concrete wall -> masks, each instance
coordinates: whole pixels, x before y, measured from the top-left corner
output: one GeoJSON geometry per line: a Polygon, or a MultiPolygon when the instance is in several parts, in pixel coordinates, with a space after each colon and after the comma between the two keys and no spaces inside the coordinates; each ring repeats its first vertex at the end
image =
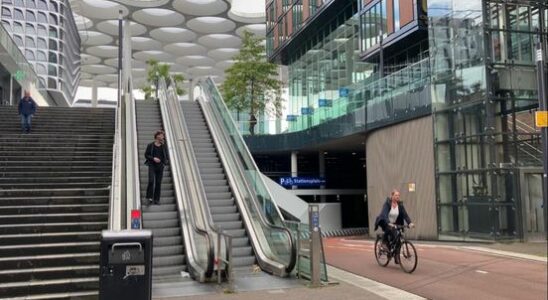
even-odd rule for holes
{"type": "Polygon", "coordinates": [[[398,188],[401,192],[401,198],[413,222],[417,225],[416,229],[410,230],[407,236],[413,239],[437,239],[437,216],[435,198],[435,183],[432,117],[428,116],[381,129],[371,133],[367,139],[366,144],[368,208],[370,235],[374,235],[374,222],[385,200],[393,188],[398,188]],[[409,192],[409,183],[415,183],[415,192],[409,192]]]}

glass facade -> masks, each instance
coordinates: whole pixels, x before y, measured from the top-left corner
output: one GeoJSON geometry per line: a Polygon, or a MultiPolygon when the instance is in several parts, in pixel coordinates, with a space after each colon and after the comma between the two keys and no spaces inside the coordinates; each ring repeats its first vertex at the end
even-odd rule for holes
{"type": "Polygon", "coordinates": [[[515,1],[439,0],[428,3],[429,27],[429,38],[431,58],[436,167],[436,189],[440,238],[473,239],[515,239],[523,235],[520,211],[519,177],[520,169],[525,166],[542,166],[539,133],[534,127],[531,113],[538,105],[535,68],[532,56],[536,27],[546,36],[547,25],[542,20],[546,14],[546,1],[515,1]]]}

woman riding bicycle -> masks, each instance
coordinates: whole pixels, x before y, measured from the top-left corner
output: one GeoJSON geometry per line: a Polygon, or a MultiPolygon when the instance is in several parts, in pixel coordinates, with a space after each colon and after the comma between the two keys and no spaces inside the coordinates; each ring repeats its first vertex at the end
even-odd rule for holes
{"type": "Polygon", "coordinates": [[[391,197],[387,198],[385,204],[384,204],[380,213],[377,217],[375,223],[375,232],[380,225],[384,233],[383,238],[383,244],[385,247],[385,249],[389,249],[391,244],[394,239],[396,235],[396,225],[404,226],[404,221],[408,224],[410,228],[415,227],[400,200],[400,192],[395,188],[391,193],[391,197]]]}

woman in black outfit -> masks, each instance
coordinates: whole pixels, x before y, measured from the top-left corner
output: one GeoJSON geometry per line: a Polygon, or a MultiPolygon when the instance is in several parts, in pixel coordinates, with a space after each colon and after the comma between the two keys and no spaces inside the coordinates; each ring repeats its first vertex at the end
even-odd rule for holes
{"type": "Polygon", "coordinates": [[[145,153],[145,163],[148,167],[149,170],[148,175],[148,183],[146,197],[148,204],[159,204],[161,189],[161,183],[163,175],[164,166],[168,164],[168,158],[166,148],[164,141],[165,137],[163,131],[157,131],[154,136],[154,141],[147,146],[145,153]]]}

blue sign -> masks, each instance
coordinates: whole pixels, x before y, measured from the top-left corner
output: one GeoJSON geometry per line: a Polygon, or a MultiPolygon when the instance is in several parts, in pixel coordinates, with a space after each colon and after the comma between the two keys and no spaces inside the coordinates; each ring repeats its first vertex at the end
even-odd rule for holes
{"type": "Polygon", "coordinates": [[[279,184],[283,186],[297,186],[304,187],[319,186],[327,184],[325,178],[319,177],[281,177],[279,180],[279,184]]]}
{"type": "Polygon", "coordinates": [[[339,88],[339,97],[348,97],[349,93],[349,89],[347,88],[339,88]]]}
{"type": "Polygon", "coordinates": [[[301,114],[304,115],[312,115],[314,111],[314,108],[312,107],[302,107],[301,110],[301,114]]]}
{"type": "Polygon", "coordinates": [[[321,107],[332,107],[332,100],[328,99],[319,99],[318,102],[318,106],[321,107]]]}
{"type": "Polygon", "coordinates": [[[287,115],[286,117],[286,121],[290,122],[297,121],[297,115],[287,115]]]}
{"type": "Polygon", "coordinates": [[[140,227],[140,219],[136,218],[131,220],[131,229],[140,229],[141,225],[140,227]]]}

